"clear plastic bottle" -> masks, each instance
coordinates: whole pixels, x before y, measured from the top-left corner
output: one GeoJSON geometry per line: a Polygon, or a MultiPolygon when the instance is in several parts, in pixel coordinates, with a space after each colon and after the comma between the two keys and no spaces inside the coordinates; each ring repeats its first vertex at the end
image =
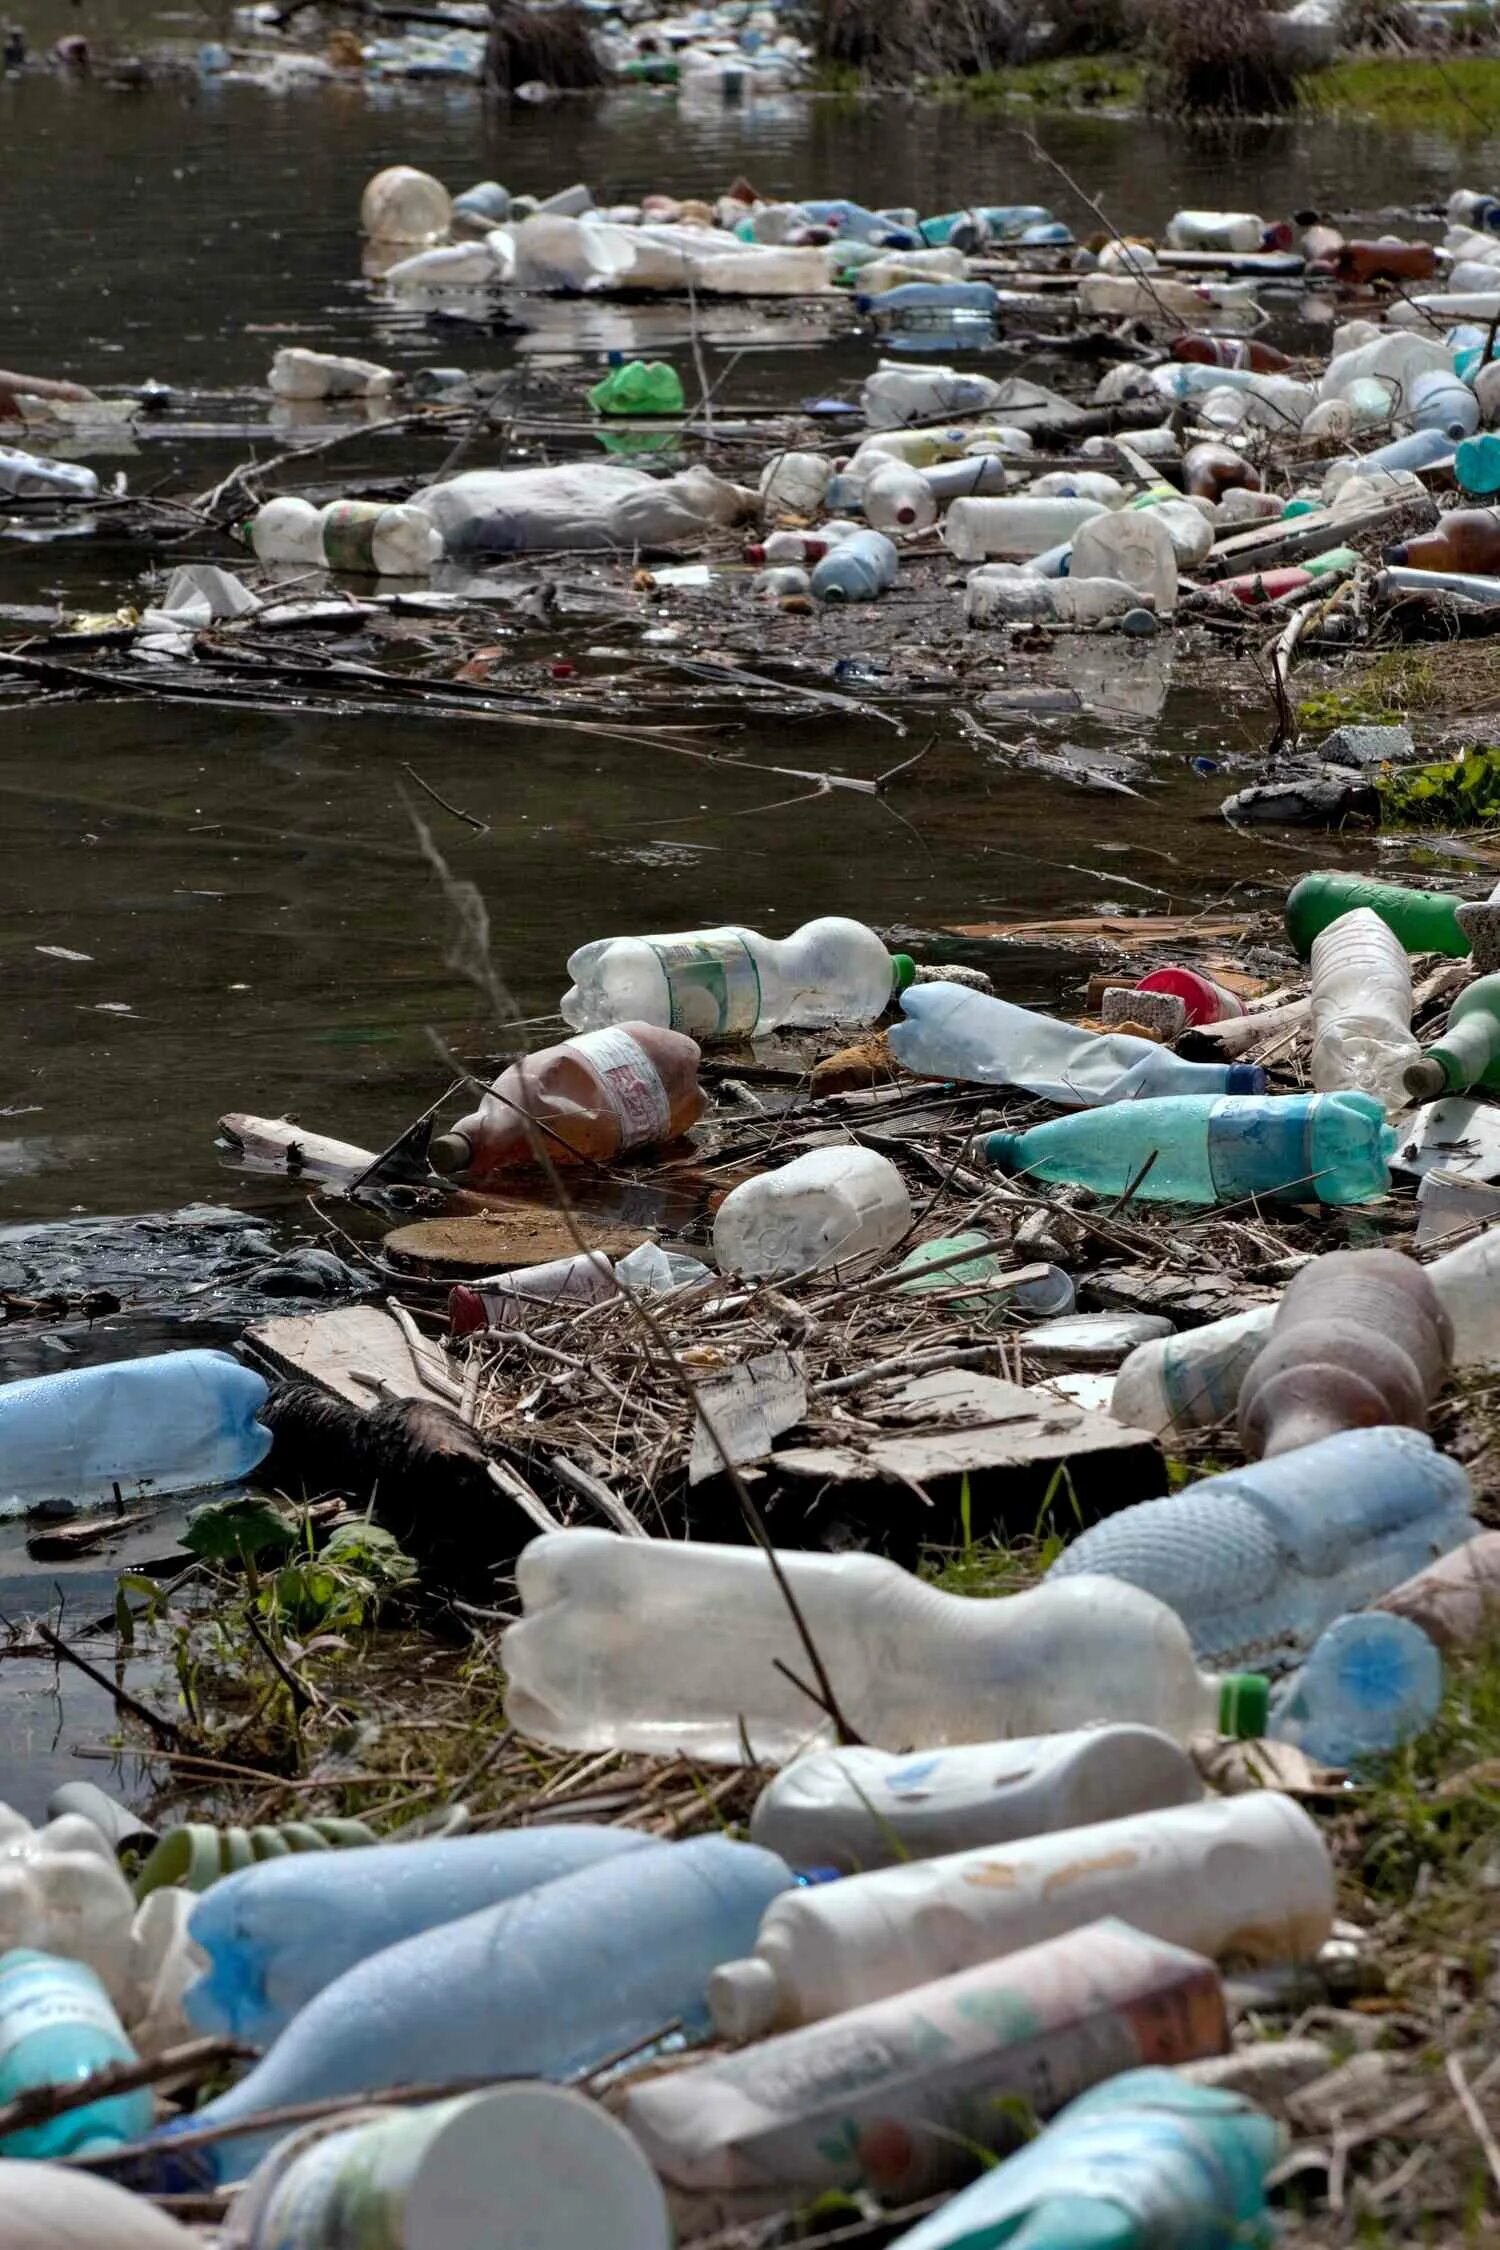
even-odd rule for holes
{"type": "Polygon", "coordinates": [[[854,601],[875,600],[897,580],[900,558],[890,540],[880,531],[865,528],[840,539],[813,568],[810,587],[815,597],[827,601],[854,601]]]}
{"type": "Polygon", "coordinates": [[[377,241],[422,242],[447,234],[452,219],[452,200],[446,188],[433,177],[409,166],[390,166],[373,176],[364,188],[361,205],[361,220],[364,232],[377,241]]]}
{"type": "Polygon", "coordinates": [[[750,1838],[798,1867],[831,1866],[849,1873],[997,1845],[1201,1799],[1202,1786],[1192,1760],[1178,1743],[1154,1728],[1116,1723],[1037,1737],[904,1754],[863,1747],[827,1748],[797,1759],[762,1790],[751,1817],[750,1838]]]}
{"type": "Polygon", "coordinates": [[[1372,1250],[1328,1252],[1307,1264],[1288,1285],[1262,1348],[1245,1372],[1238,1402],[1238,1433],[1248,1455],[1269,1458],[1351,1428],[1400,1424],[1421,1430],[1426,1425],[1428,1405],[1447,1374],[1453,1339],[1452,1325],[1427,1272],[1397,1251],[1372,1250]]]}
{"type": "Polygon", "coordinates": [[[1437,1714],[1443,1695],[1443,1667],[1438,1651],[1425,1632],[1403,1617],[1371,1611],[1338,1618],[1318,1639],[1303,1665],[1279,1689],[1273,1699],[1269,1734],[1300,1747],[1319,1764],[1349,1768],[1370,1757],[1385,1754],[1425,1732],[1437,1714]]]}
{"type": "Polygon", "coordinates": [[[695,1041],[675,1031],[635,1020],[584,1034],[533,1054],[503,1071],[479,1107],[433,1141],[428,1153],[434,1169],[478,1183],[536,1161],[526,1121],[529,1116],[554,1162],[608,1162],[632,1148],[664,1144],[682,1135],[702,1114],[707,1103],[698,1083],[699,1050],[695,1041]]]}
{"type": "Polygon", "coordinates": [[[780,601],[789,596],[803,596],[811,594],[811,579],[807,570],[794,566],[777,566],[759,571],[752,583],[751,592],[753,598],[766,601],[780,601]]]}
{"type": "Polygon", "coordinates": [[[1209,1205],[1257,1198],[1338,1204],[1367,1202],[1387,1192],[1389,1160],[1398,1138],[1375,1098],[1360,1092],[1262,1097],[1183,1095],[1125,1103],[1041,1124],[1027,1131],[990,1134],[983,1147],[988,1161],[1006,1174],[1077,1184],[1116,1199],[1131,1189],[1142,1199],[1209,1205]]]}
{"type": "Polygon", "coordinates": [[[861,401],[867,425],[876,429],[895,429],[954,416],[981,413],[998,404],[1003,387],[992,379],[944,366],[913,367],[882,363],[864,383],[861,401]]]}
{"type": "Polygon", "coordinates": [[[1491,974],[1469,984],[1452,1003],[1444,1032],[1410,1063],[1404,1073],[1404,1092],[1409,1099],[1428,1101],[1473,1087],[1492,1088],[1500,1084],[1500,974],[1491,974]]]}
{"type": "Polygon", "coordinates": [[[1071,1277],[1060,1268],[1048,1264],[1035,1279],[998,1294],[957,1295],[962,1288],[995,1280],[1015,1260],[996,1247],[988,1236],[974,1229],[955,1236],[929,1238],[909,1253],[898,1270],[913,1277],[899,1284],[901,1295],[946,1291],[953,1297],[953,1316],[980,1326],[1007,1323],[1014,1311],[1050,1318],[1066,1316],[1074,1310],[1077,1295],[1071,1277]],[[953,1259],[963,1250],[974,1254],[954,1264],[953,1259]]]}
{"type": "Polygon", "coordinates": [[[1500,1232],[1492,1231],[1476,1236],[1438,1258],[1425,1269],[1453,1324],[1453,1362],[1458,1366],[1500,1363],[1500,1232]]]}
{"type": "Polygon", "coordinates": [[[972,572],[966,584],[964,604],[965,623],[973,627],[1036,621],[1089,625],[1117,622],[1141,609],[1148,598],[1121,580],[1100,578],[1043,578],[1018,566],[986,564],[972,572]]]}
{"type": "Polygon", "coordinates": [[[1067,575],[1082,578],[1114,578],[1133,586],[1150,600],[1160,615],[1170,615],[1176,607],[1179,575],[1176,549],[1168,525],[1156,510],[1130,510],[1103,513],[1082,525],[1073,538],[1067,575]]]}
{"type": "Polygon", "coordinates": [[[699,1041],[756,1036],[781,1026],[872,1023],[911,982],[916,970],[908,955],[892,955],[867,925],[831,915],[810,921],[779,941],[738,926],[652,936],[599,939],[573,951],[567,963],[572,983],[559,1005],[564,1020],[579,1031],[632,1019],[686,1032],[699,1041]]]}
{"type": "Polygon", "coordinates": [[[732,1188],[714,1218],[713,1245],[721,1271],[756,1280],[836,1267],[846,1272],[866,1267],[910,1231],[911,1202],[899,1171],[887,1158],[853,1144],[815,1150],[732,1188]]]}
{"type": "MultiPolygon", "coordinates": [[[[1022,559],[1035,556],[1073,539],[1091,519],[1107,513],[1103,502],[1076,497],[1056,496],[1034,498],[1024,494],[1016,497],[957,499],[952,502],[944,519],[942,537],[950,552],[961,561],[982,561],[989,558],[1022,559]]],[[[1092,568],[1082,575],[1124,575],[1092,568]]]]}
{"type": "Polygon", "coordinates": [[[1017,1841],[942,1855],[783,1895],[768,1908],[752,1955],[722,1964],[709,1980],[708,2001],[719,2034],[736,2042],[837,2014],[1062,1935],[1101,1916],[1118,1916],[1134,1928],[1212,1958],[1229,1957],[1256,1965],[1311,1959],[1331,1932],[1336,1892],[1328,1848],[1311,1816],[1283,1795],[1261,1792],[1167,1807],[1017,1841]]]}
{"type": "Polygon", "coordinates": [[[1311,1077],[1317,1091],[1358,1090],[1375,1096],[1390,1113],[1406,1105],[1405,1073],[1420,1057],[1420,1045],[1411,1032],[1412,987],[1409,955],[1397,935],[1372,910],[1357,907],[1319,932],[1311,947],[1311,1077]]]}
{"type": "Polygon", "coordinates": [[[525,1326],[529,1318],[599,1302],[616,1293],[613,1266],[602,1252],[586,1252],[497,1275],[481,1283],[454,1286],[449,1295],[449,1334],[456,1339],[475,1332],[502,1331],[525,1326]]]}
{"type": "Polygon", "coordinates": [[[1015,480],[1015,469],[1003,454],[976,454],[956,459],[938,461],[921,469],[921,474],[935,500],[950,501],[958,498],[1002,495],[1010,489],[1015,480]]]}
{"type": "Polygon", "coordinates": [[[868,522],[877,530],[887,533],[914,533],[928,528],[938,519],[937,503],[927,483],[918,471],[899,461],[889,460],[879,466],[864,484],[862,506],[868,522]]]}
{"type": "MultiPolygon", "coordinates": [[[[428,2083],[518,2075],[560,2078],[583,2071],[679,2021],[690,2037],[707,2030],[706,1985],[717,1963],[752,1945],[765,1907],[794,1877],[774,1854],[716,1836],[700,1836],[678,1844],[649,1844],[635,1856],[627,1881],[615,1860],[606,1860],[386,1947],[337,1977],[302,2008],[258,2065],[188,2120],[195,2127],[247,2118],[265,2109],[366,2090],[376,2069],[383,2084],[428,2083]]],[[[221,2141],[214,2151],[224,2180],[242,2178],[280,2137],[272,2130],[221,2141]]]]}
{"type": "Polygon", "coordinates": [[[1146,1429],[1156,1435],[1183,1434],[1233,1419],[1244,1375],[1261,1349],[1275,1316],[1276,1306],[1268,1304],[1197,1328],[1143,1343],[1128,1356],[1116,1379],[1109,1409],[1114,1418],[1129,1427],[1146,1429]]]}
{"type": "Polygon", "coordinates": [[[194,1903],[188,1935],[207,1963],[183,1995],[188,2022],[204,2033],[226,2033],[266,2047],[313,1997],[346,1971],[391,1945],[510,1899],[650,1843],[638,1831],[581,1823],[368,1847],[354,1853],[303,1853],[260,1863],[218,1880],[194,1903]]]}
{"type": "Polygon", "coordinates": [[[1410,404],[1402,417],[1419,430],[1437,431],[1455,444],[1471,436],[1479,428],[1480,408],[1476,394],[1450,369],[1446,371],[1434,371],[1418,376],[1412,386],[1410,404]]]}
{"type": "Polygon", "coordinates": [[[118,1494],[130,1499],[211,1488],[246,1475],[263,1460],[271,1445],[270,1432],[256,1419],[270,1395],[265,1380],[225,1352],[198,1349],[26,1378],[0,1388],[0,1516],[54,1501],[106,1506],[118,1494]]]}
{"type": "Polygon", "coordinates": [[[881,323],[891,321],[899,323],[902,317],[921,312],[964,311],[993,316],[999,308],[999,296],[992,284],[977,280],[918,280],[876,291],[861,286],[855,297],[856,311],[881,323]]]}
{"type": "Polygon", "coordinates": [[[903,1067],[926,1077],[1021,1087],[1045,1100],[1068,1106],[1099,1106],[1159,1096],[1255,1095],[1266,1091],[1265,1072],[1255,1065],[1191,1063],[1152,1041],[1122,1033],[1100,1034],[964,987],[938,982],[914,986],[902,995],[903,1018],[887,1034],[891,1052],[903,1067]]]}
{"type": "MultiPolygon", "coordinates": [[[[112,2064],[133,2063],[138,2060],[99,1977],[84,1963],[29,1949],[19,1949],[0,1954],[0,2101],[8,2102],[31,2088],[71,2085],[112,2064]]],[[[0,2139],[0,2154],[10,2159],[60,2157],[135,2140],[149,2130],[154,2110],[150,2091],[143,2089],[90,2102],[41,2124],[11,2132],[0,2139]]]]}
{"type": "Polygon", "coordinates": [[[1380,1427],[1347,1431],[1269,1460],[1202,1480],[1170,1497],[1133,1505],[1086,1529],[1051,1566],[1046,1585],[1103,1572],[1155,1595],[1179,1613],[1200,1658],[1218,1664],[1281,1666],[1294,1661],[1336,1617],[1378,1598],[1433,1558],[1473,1535],[1469,1480],[1461,1464],[1435,1450],[1426,1435],[1406,1428],[1380,1427]]]}
{"type": "MultiPolygon", "coordinates": [[[[1063,1730],[1095,1722],[1103,1712],[1160,1728],[1181,1741],[1206,1728],[1256,1732],[1263,1710],[1264,1684],[1204,1677],[1196,1668],[1185,1629],[1172,1609],[1109,1578],[1052,1583],[1005,1599],[978,1600],[947,1594],[874,1555],[782,1551],[778,1556],[849,1724],[866,1742],[888,1749],[938,1746],[1063,1730]]],[[[684,1752],[718,1765],[743,1763],[746,1738],[760,1759],[780,1764],[828,1735],[828,1722],[778,1666],[804,1677],[808,1658],[769,1565],[756,1548],[636,1539],[583,1529],[536,1538],[522,1552],[516,1574],[525,1615],[502,1640],[510,1722],[527,1735],[573,1748],[684,1752]],[[732,1616],[734,1636],[705,1635],[703,1620],[732,1616]]]]}

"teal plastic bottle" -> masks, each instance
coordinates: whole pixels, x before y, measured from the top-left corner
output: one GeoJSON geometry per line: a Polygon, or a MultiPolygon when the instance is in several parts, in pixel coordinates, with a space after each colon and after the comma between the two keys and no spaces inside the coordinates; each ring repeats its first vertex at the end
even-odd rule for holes
{"type": "Polygon", "coordinates": [[[995,1132],[985,1143],[985,1156],[999,1171],[1043,1181],[1079,1185],[1105,1196],[1121,1196],[1134,1184],[1139,1199],[1213,1205],[1259,1198],[1332,1204],[1362,1203],[1387,1191],[1389,1160],[1399,1140],[1375,1097],[1359,1092],[1280,1096],[1178,1096],[1123,1103],[1049,1121],[1023,1132],[995,1132]]]}
{"type": "MultiPolygon", "coordinates": [[[[137,2058],[101,1981],[86,1965],[30,1949],[15,1949],[0,1955],[0,2102],[7,2102],[33,2087],[70,2085],[113,2063],[134,2063],[137,2058]]],[[[0,2157],[31,2159],[65,2158],[82,2150],[122,2144],[143,2137],[152,2128],[153,2106],[149,2091],[141,2090],[94,2102],[0,2139],[0,2157]]]]}

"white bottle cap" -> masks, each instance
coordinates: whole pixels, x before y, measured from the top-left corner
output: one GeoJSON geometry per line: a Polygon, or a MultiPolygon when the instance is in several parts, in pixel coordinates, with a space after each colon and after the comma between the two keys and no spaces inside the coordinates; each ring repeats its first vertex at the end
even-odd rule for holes
{"type": "Polygon", "coordinates": [[[710,1977],[707,1995],[709,2011],[716,2029],[723,2037],[738,2042],[746,2042],[775,2027],[780,2010],[780,1986],[773,1966],[757,1955],[722,1964],[710,1977]]]}

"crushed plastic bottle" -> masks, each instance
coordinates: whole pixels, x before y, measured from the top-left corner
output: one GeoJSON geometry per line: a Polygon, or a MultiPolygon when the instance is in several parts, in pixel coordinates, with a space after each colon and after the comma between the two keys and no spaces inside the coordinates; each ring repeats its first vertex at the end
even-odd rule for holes
{"type": "MultiPolygon", "coordinates": [[[[1375,1607],[1412,1622],[1442,1651],[1472,1648],[1491,1633],[1500,1604],[1500,1532],[1486,1531],[1465,1542],[1379,1599],[1375,1607]]],[[[767,1837],[770,1848],[782,1849],[767,1837]]]]}
{"type": "Polygon", "coordinates": [[[884,1156],[852,1145],[817,1149],[734,1187],[719,1206],[713,1226],[714,1251],[722,1271],[755,1280],[832,1268],[851,1273],[863,1269],[910,1231],[912,1214],[909,1196],[900,1171],[884,1156]]]}
{"type": "Polygon", "coordinates": [[[753,1037],[780,1027],[872,1023],[911,982],[916,970],[909,956],[889,953],[875,933],[859,922],[830,916],[807,922],[784,939],[774,940],[737,926],[643,937],[599,939],[572,952],[567,963],[572,983],[559,1004],[564,1020],[580,1032],[632,1019],[687,1033],[699,1041],[753,1037]]]}
{"type": "Polygon", "coordinates": [[[1304,1663],[1274,1695],[1268,1734],[1294,1744],[1322,1765],[1347,1768],[1391,1751],[1424,1733],[1436,1716],[1443,1698],[1443,1666],[1435,1645],[1418,1626],[1401,1616],[1372,1611],[1337,1619],[1318,1639],[1304,1663]]]}
{"type": "Polygon", "coordinates": [[[536,1162],[531,1131],[535,1131],[554,1163],[607,1162],[633,1148],[663,1144],[681,1136],[700,1117],[706,1104],[697,1076],[699,1052],[696,1042],[673,1030],[634,1021],[592,1031],[535,1053],[503,1071],[478,1108],[432,1142],[428,1153],[435,1170],[477,1183],[536,1162]]]}
{"type": "Polygon", "coordinates": [[[685,397],[680,376],[669,363],[633,360],[611,367],[607,375],[587,392],[590,403],[600,415],[679,415],[685,411],[685,397]]]}
{"type": "Polygon", "coordinates": [[[224,1352],[196,1349],[137,1360],[77,1367],[0,1386],[0,1516],[59,1500],[85,1506],[213,1488],[250,1473],[270,1450],[271,1434],[257,1419],[270,1394],[264,1379],[224,1352]]]}
{"type": "Polygon", "coordinates": [[[936,1289],[952,1295],[954,1316],[976,1325],[999,1325],[1015,1311],[1049,1318],[1072,1313],[1077,1297],[1072,1278],[1060,1268],[1046,1265],[1035,1278],[1016,1282],[997,1294],[985,1289],[1015,1263],[984,1234],[972,1229],[959,1235],[930,1238],[911,1251],[897,1270],[912,1277],[898,1284],[901,1295],[922,1295],[936,1289]],[[971,1296],[961,1292],[977,1285],[977,1293],[971,1296]]]}
{"type": "Polygon", "coordinates": [[[1040,1098],[1069,1107],[1097,1107],[1158,1097],[1264,1094],[1267,1080],[1258,1065],[1188,1063],[1157,1043],[1122,1033],[1101,1035],[965,987],[939,982],[914,986],[902,995],[903,1018],[887,1034],[891,1052],[905,1069],[929,1078],[1021,1087],[1040,1098]]]}

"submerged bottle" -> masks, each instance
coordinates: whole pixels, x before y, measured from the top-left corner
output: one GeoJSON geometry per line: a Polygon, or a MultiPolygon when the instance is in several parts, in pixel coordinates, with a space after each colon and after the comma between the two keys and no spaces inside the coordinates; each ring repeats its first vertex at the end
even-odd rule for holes
{"type": "MultiPolygon", "coordinates": [[[[1166,1606],[1108,1579],[1049,1584],[999,1601],[947,1595],[876,1555],[782,1551],[779,1557],[847,1721],[863,1740],[882,1748],[928,1747],[1050,1732],[1093,1723],[1106,1711],[1185,1739],[1204,1728],[1256,1732],[1264,1698],[1263,1682],[1198,1674],[1181,1621],[1166,1606]]],[[[525,1734],[571,1747],[682,1751],[712,1763],[742,1764],[747,1737],[756,1757],[778,1764],[827,1737],[828,1723],[781,1668],[804,1677],[807,1656],[770,1568],[760,1551],[696,1542],[640,1541],[583,1529],[533,1539],[516,1568],[525,1615],[503,1635],[509,1721],[525,1734]],[[704,1635],[704,1617],[734,1617],[734,1639],[704,1635]]]]}
{"type": "Polygon", "coordinates": [[[1133,1102],[1047,1122],[1023,1132],[992,1133],[983,1145],[987,1160],[1006,1174],[1080,1185],[1105,1196],[1120,1197],[1129,1189],[1144,1200],[1213,1204],[1258,1198],[1338,1204],[1370,1201],[1388,1189],[1388,1160],[1398,1141],[1378,1102],[1362,1092],[1270,1097],[1185,1095],[1133,1102]]]}
{"type": "Polygon", "coordinates": [[[1257,1065],[1192,1064],[1152,1041],[1121,1033],[1100,1035],[965,987],[938,982],[915,986],[902,996],[904,1018],[887,1034],[891,1052],[905,1068],[926,1077],[1021,1087],[1045,1100],[1069,1106],[1100,1106],[1164,1096],[1252,1095],[1265,1093],[1266,1075],[1257,1065]]]}
{"type": "Polygon", "coordinates": [[[479,1184],[494,1176],[536,1163],[528,1116],[554,1163],[607,1162],[629,1149],[669,1142],[684,1133],[702,1114],[707,1102],[698,1085],[699,1047],[680,1032],[641,1022],[628,1022],[583,1034],[537,1052],[503,1071],[478,1108],[430,1143],[429,1160],[437,1171],[479,1184]]]}
{"type": "Polygon", "coordinates": [[[0,1388],[0,1516],[54,1500],[89,1505],[212,1488],[250,1473],[270,1450],[271,1434],[257,1418],[270,1396],[264,1379],[223,1351],[196,1349],[30,1377],[0,1388]]]}
{"type": "Polygon", "coordinates": [[[1306,1265],[1287,1287],[1264,1345],[1245,1373],[1238,1403],[1239,1435],[1247,1453],[1268,1458],[1352,1428],[1399,1424],[1424,1429],[1429,1403],[1445,1378],[1452,1349],[1453,1327],[1426,1272],[1398,1251],[1329,1251],[1306,1265]]]}
{"type": "Polygon", "coordinates": [[[916,968],[908,955],[890,953],[871,929],[853,920],[829,915],[804,924],[785,939],[775,940],[738,926],[653,936],[600,939],[573,951],[567,963],[573,982],[559,1004],[563,1020],[582,1032],[630,1019],[687,1033],[699,1041],[757,1036],[781,1026],[872,1023],[912,981],[916,968]]]}
{"type": "Polygon", "coordinates": [[[1298,1746],[1320,1764],[1346,1768],[1390,1751],[1424,1733],[1437,1714],[1443,1695],[1443,1666],[1438,1651],[1425,1632],[1403,1617],[1370,1611],[1337,1619],[1319,1638],[1301,1668],[1282,1685],[1273,1700],[1269,1734],[1298,1746]]]}
{"type": "Polygon", "coordinates": [[[1405,1073],[1421,1052],[1411,1031],[1412,989],[1409,955],[1397,935],[1369,908],[1355,908],[1319,931],[1311,948],[1311,1074],[1314,1087],[1322,1093],[1348,1088],[1373,1094],[1389,1112],[1406,1105],[1405,1073]]]}
{"type": "Polygon", "coordinates": [[[741,1184],[728,1193],[714,1217],[714,1252],[722,1272],[757,1279],[835,1267],[848,1270],[866,1265],[908,1233],[912,1220],[910,1200],[899,1170],[881,1154],[853,1145],[816,1149],[741,1184]]]}
{"type": "Polygon", "coordinates": [[[1469,954],[1470,943],[1455,917],[1460,900],[1446,893],[1421,891],[1339,871],[1323,871],[1301,877],[1288,896],[1285,912],[1286,931],[1298,955],[1307,959],[1316,936],[1332,922],[1356,909],[1369,908],[1395,933],[1410,954],[1432,950],[1455,958],[1469,954]]]}
{"type": "Polygon", "coordinates": [[[1420,570],[1470,572],[1493,576],[1500,568],[1500,509],[1456,509],[1443,515],[1434,530],[1384,548],[1384,561],[1420,570]]]}
{"type": "Polygon", "coordinates": [[[1168,525],[1156,509],[1128,509],[1101,513],[1082,526],[1074,537],[1068,565],[1068,576],[1116,578],[1136,587],[1164,617],[1176,607],[1179,578],[1177,553],[1168,525]]]}
{"type": "Polygon", "coordinates": [[[1054,1562],[1045,1584],[1103,1572],[1153,1594],[1179,1612],[1198,1656],[1211,1663],[1280,1666],[1293,1662],[1335,1618],[1378,1597],[1473,1533],[1469,1479],[1460,1464],[1435,1450],[1426,1436],[1408,1428],[1351,1429],[1270,1460],[1204,1479],[1170,1497],[1129,1506],[1083,1532],[1054,1562]]]}
{"type": "Polygon", "coordinates": [[[880,530],[866,529],[842,538],[813,567],[810,586],[815,598],[835,602],[875,600],[897,580],[900,559],[892,543],[880,530]]]}
{"type": "Polygon", "coordinates": [[[1492,1088],[1500,1084],[1500,974],[1491,974],[1468,985],[1453,1001],[1443,1034],[1410,1062],[1404,1074],[1404,1091],[1410,1099],[1428,1101],[1473,1087],[1492,1088]]]}
{"type": "MultiPolygon", "coordinates": [[[[8,2102],[31,2088],[72,2085],[113,2064],[138,2060],[99,1977],[83,1963],[24,1948],[0,1954],[0,2101],[8,2102]]],[[[50,2159],[133,2141],[149,2130],[153,2113],[152,2094],[143,2089],[92,2101],[41,2124],[11,2132],[0,2139],[0,2155],[10,2158],[50,2159]]]]}

